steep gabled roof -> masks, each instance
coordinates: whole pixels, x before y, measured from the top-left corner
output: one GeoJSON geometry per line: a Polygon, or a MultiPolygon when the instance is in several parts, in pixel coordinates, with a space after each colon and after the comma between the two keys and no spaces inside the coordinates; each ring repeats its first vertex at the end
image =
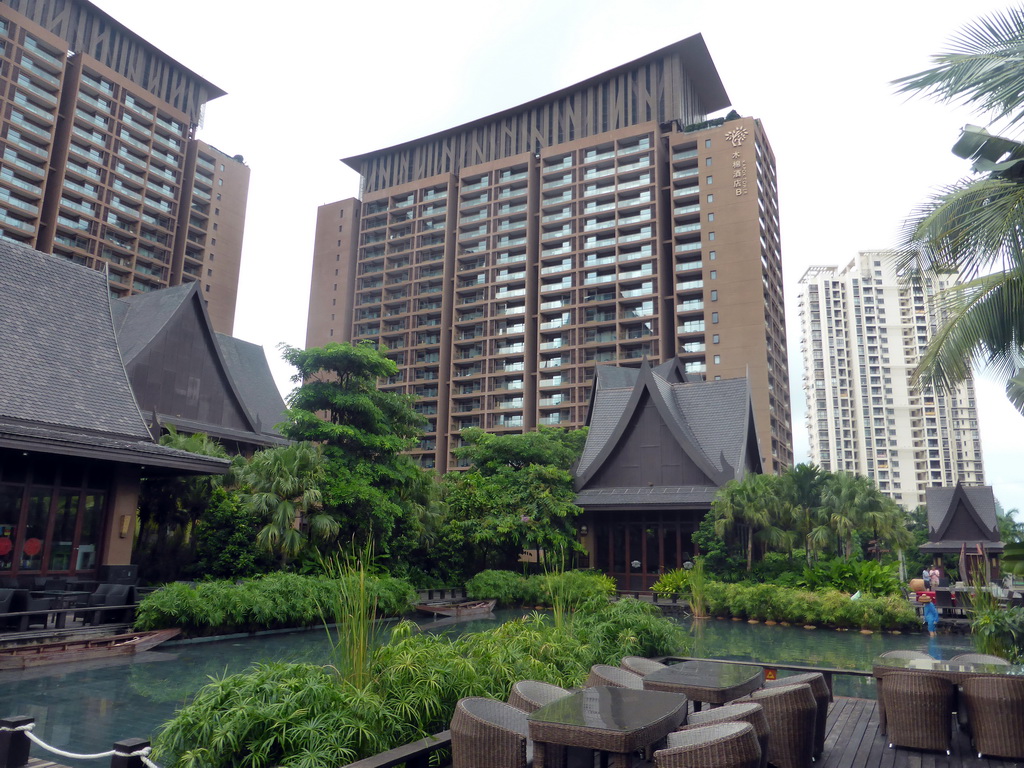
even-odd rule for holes
{"type": "Polygon", "coordinates": [[[214,332],[197,282],[114,300],[118,339],[128,368],[155,344],[159,344],[177,327],[182,327],[191,312],[199,319],[199,331],[206,339],[217,369],[221,375],[233,408],[243,417],[245,429],[221,423],[187,418],[179,414],[161,412],[157,406],[156,421],[160,424],[171,424],[185,431],[202,431],[216,438],[247,442],[280,443],[286,442],[273,428],[283,420],[285,407],[271,375],[262,347],[214,332]],[[258,434],[262,439],[253,441],[258,434]]]}
{"type": "MultiPolygon", "coordinates": [[[[580,494],[591,492],[587,484],[613,454],[643,403],[649,398],[656,408],[668,432],[691,462],[712,482],[718,486],[746,472],[748,452],[756,448],[756,439],[751,442],[753,418],[749,387],[746,379],[700,382],[678,381],[680,366],[666,364],[653,368],[645,360],[638,369],[603,366],[597,368],[588,422],[589,432],[583,454],[575,469],[580,494]]],[[[663,486],[663,496],[669,490],[663,486]]]]}
{"type": "Polygon", "coordinates": [[[0,239],[0,447],[18,450],[143,465],[151,472],[175,471],[214,474],[226,472],[230,462],[168,449],[155,443],[136,402],[117,343],[106,275],[12,242],[0,239]]]}
{"type": "Polygon", "coordinates": [[[991,486],[965,486],[959,482],[953,487],[932,487],[926,489],[929,531],[929,541],[920,547],[922,551],[939,552],[957,552],[965,545],[971,550],[980,543],[990,552],[1001,552],[1004,546],[1000,540],[996,515],[994,495],[991,486]]]}
{"type": "Polygon", "coordinates": [[[0,240],[0,418],[139,440],[152,439],[139,410],[121,360],[109,307],[107,278],[102,274],[9,241],[0,240]]]}
{"type": "Polygon", "coordinates": [[[286,405],[274,381],[263,347],[228,335],[218,333],[216,335],[220,348],[234,379],[246,402],[258,420],[258,425],[262,434],[276,434],[275,426],[285,420],[286,405]]]}

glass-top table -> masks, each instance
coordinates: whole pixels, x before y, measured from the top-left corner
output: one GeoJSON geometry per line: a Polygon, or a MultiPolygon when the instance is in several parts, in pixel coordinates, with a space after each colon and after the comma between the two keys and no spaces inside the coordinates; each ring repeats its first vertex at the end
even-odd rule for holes
{"type": "Polygon", "coordinates": [[[982,663],[959,663],[930,659],[908,659],[885,657],[879,657],[873,661],[873,674],[875,678],[881,678],[886,674],[894,672],[915,671],[933,674],[959,684],[969,677],[988,676],[1024,676],[1024,665],[1005,665],[982,663]]]}
{"type": "Polygon", "coordinates": [[[762,668],[750,665],[730,664],[712,661],[698,660],[674,664],[644,676],[643,685],[647,690],[683,693],[694,702],[694,711],[700,711],[702,702],[718,706],[754,691],[763,685],[764,672],[762,668]]]}
{"type": "Polygon", "coordinates": [[[579,747],[608,753],[610,768],[630,768],[634,752],[661,742],[686,720],[687,702],[686,696],[666,692],[598,686],[584,689],[539,708],[527,716],[530,737],[535,745],[534,768],[563,768],[565,761],[565,747],[579,747]]]}

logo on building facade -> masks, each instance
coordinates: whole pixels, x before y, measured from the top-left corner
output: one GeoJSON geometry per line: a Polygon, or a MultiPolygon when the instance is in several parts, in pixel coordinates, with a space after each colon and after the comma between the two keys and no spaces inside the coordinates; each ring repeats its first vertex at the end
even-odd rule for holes
{"type": "Polygon", "coordinates": [[[737,128],[730,130],[725,133],[725,139],[730,142],[732,146],[737,147],[742,146],[744,140],[748,137],[749,133],[747,127],[737,127],[737,128]]]}

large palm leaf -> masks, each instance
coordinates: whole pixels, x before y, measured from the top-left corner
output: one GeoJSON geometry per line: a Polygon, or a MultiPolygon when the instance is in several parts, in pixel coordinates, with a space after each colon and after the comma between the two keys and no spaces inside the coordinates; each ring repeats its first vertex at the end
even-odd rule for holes
{"type": "Polygon", "coordinates": [[[944,102],[965,104],[989,115],[996,120],[1007,119],[1011,125],[1024,121],[1024,8],[1011,8],[978,20],[968,25],[950,41],[948,50],[932,58],[933,68],[894,81],[901,93],[924,93],[944,102]]]}
{"type": "MultiPolygon", "coordinates": [[[[948,390],[969,377],[973,366],[987,367],[998,377],[1009,379],[1023,366],[1022,345],[1024,341],[1024,270],[1002,271],[950,288],[941,295],[940,308],[948,318],[933,337],[915,375],[925,385],[935,385],[948,390]]],[[[1012,398],[1013,390],[1024,395],[1024,386],[1014,390],[1012,382],[1007,391],[1016,407],[1024,413],[1024,397],[1012,398]]]]}

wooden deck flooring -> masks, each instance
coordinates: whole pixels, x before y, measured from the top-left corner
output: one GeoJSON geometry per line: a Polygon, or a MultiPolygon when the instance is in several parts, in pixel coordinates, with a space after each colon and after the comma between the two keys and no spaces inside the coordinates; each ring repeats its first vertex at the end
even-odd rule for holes
{"type": "Polygon", "coordinates": [[[830,708],[824,756],[814,764],[817,768],[1024,768],[1024,761],[993,759],[978,759],[967,736],[956,729],[950,755],[900,748],[889,749],[887,741],[878,731],[877,702],[873,700],[837,697],[830,708]]]}

